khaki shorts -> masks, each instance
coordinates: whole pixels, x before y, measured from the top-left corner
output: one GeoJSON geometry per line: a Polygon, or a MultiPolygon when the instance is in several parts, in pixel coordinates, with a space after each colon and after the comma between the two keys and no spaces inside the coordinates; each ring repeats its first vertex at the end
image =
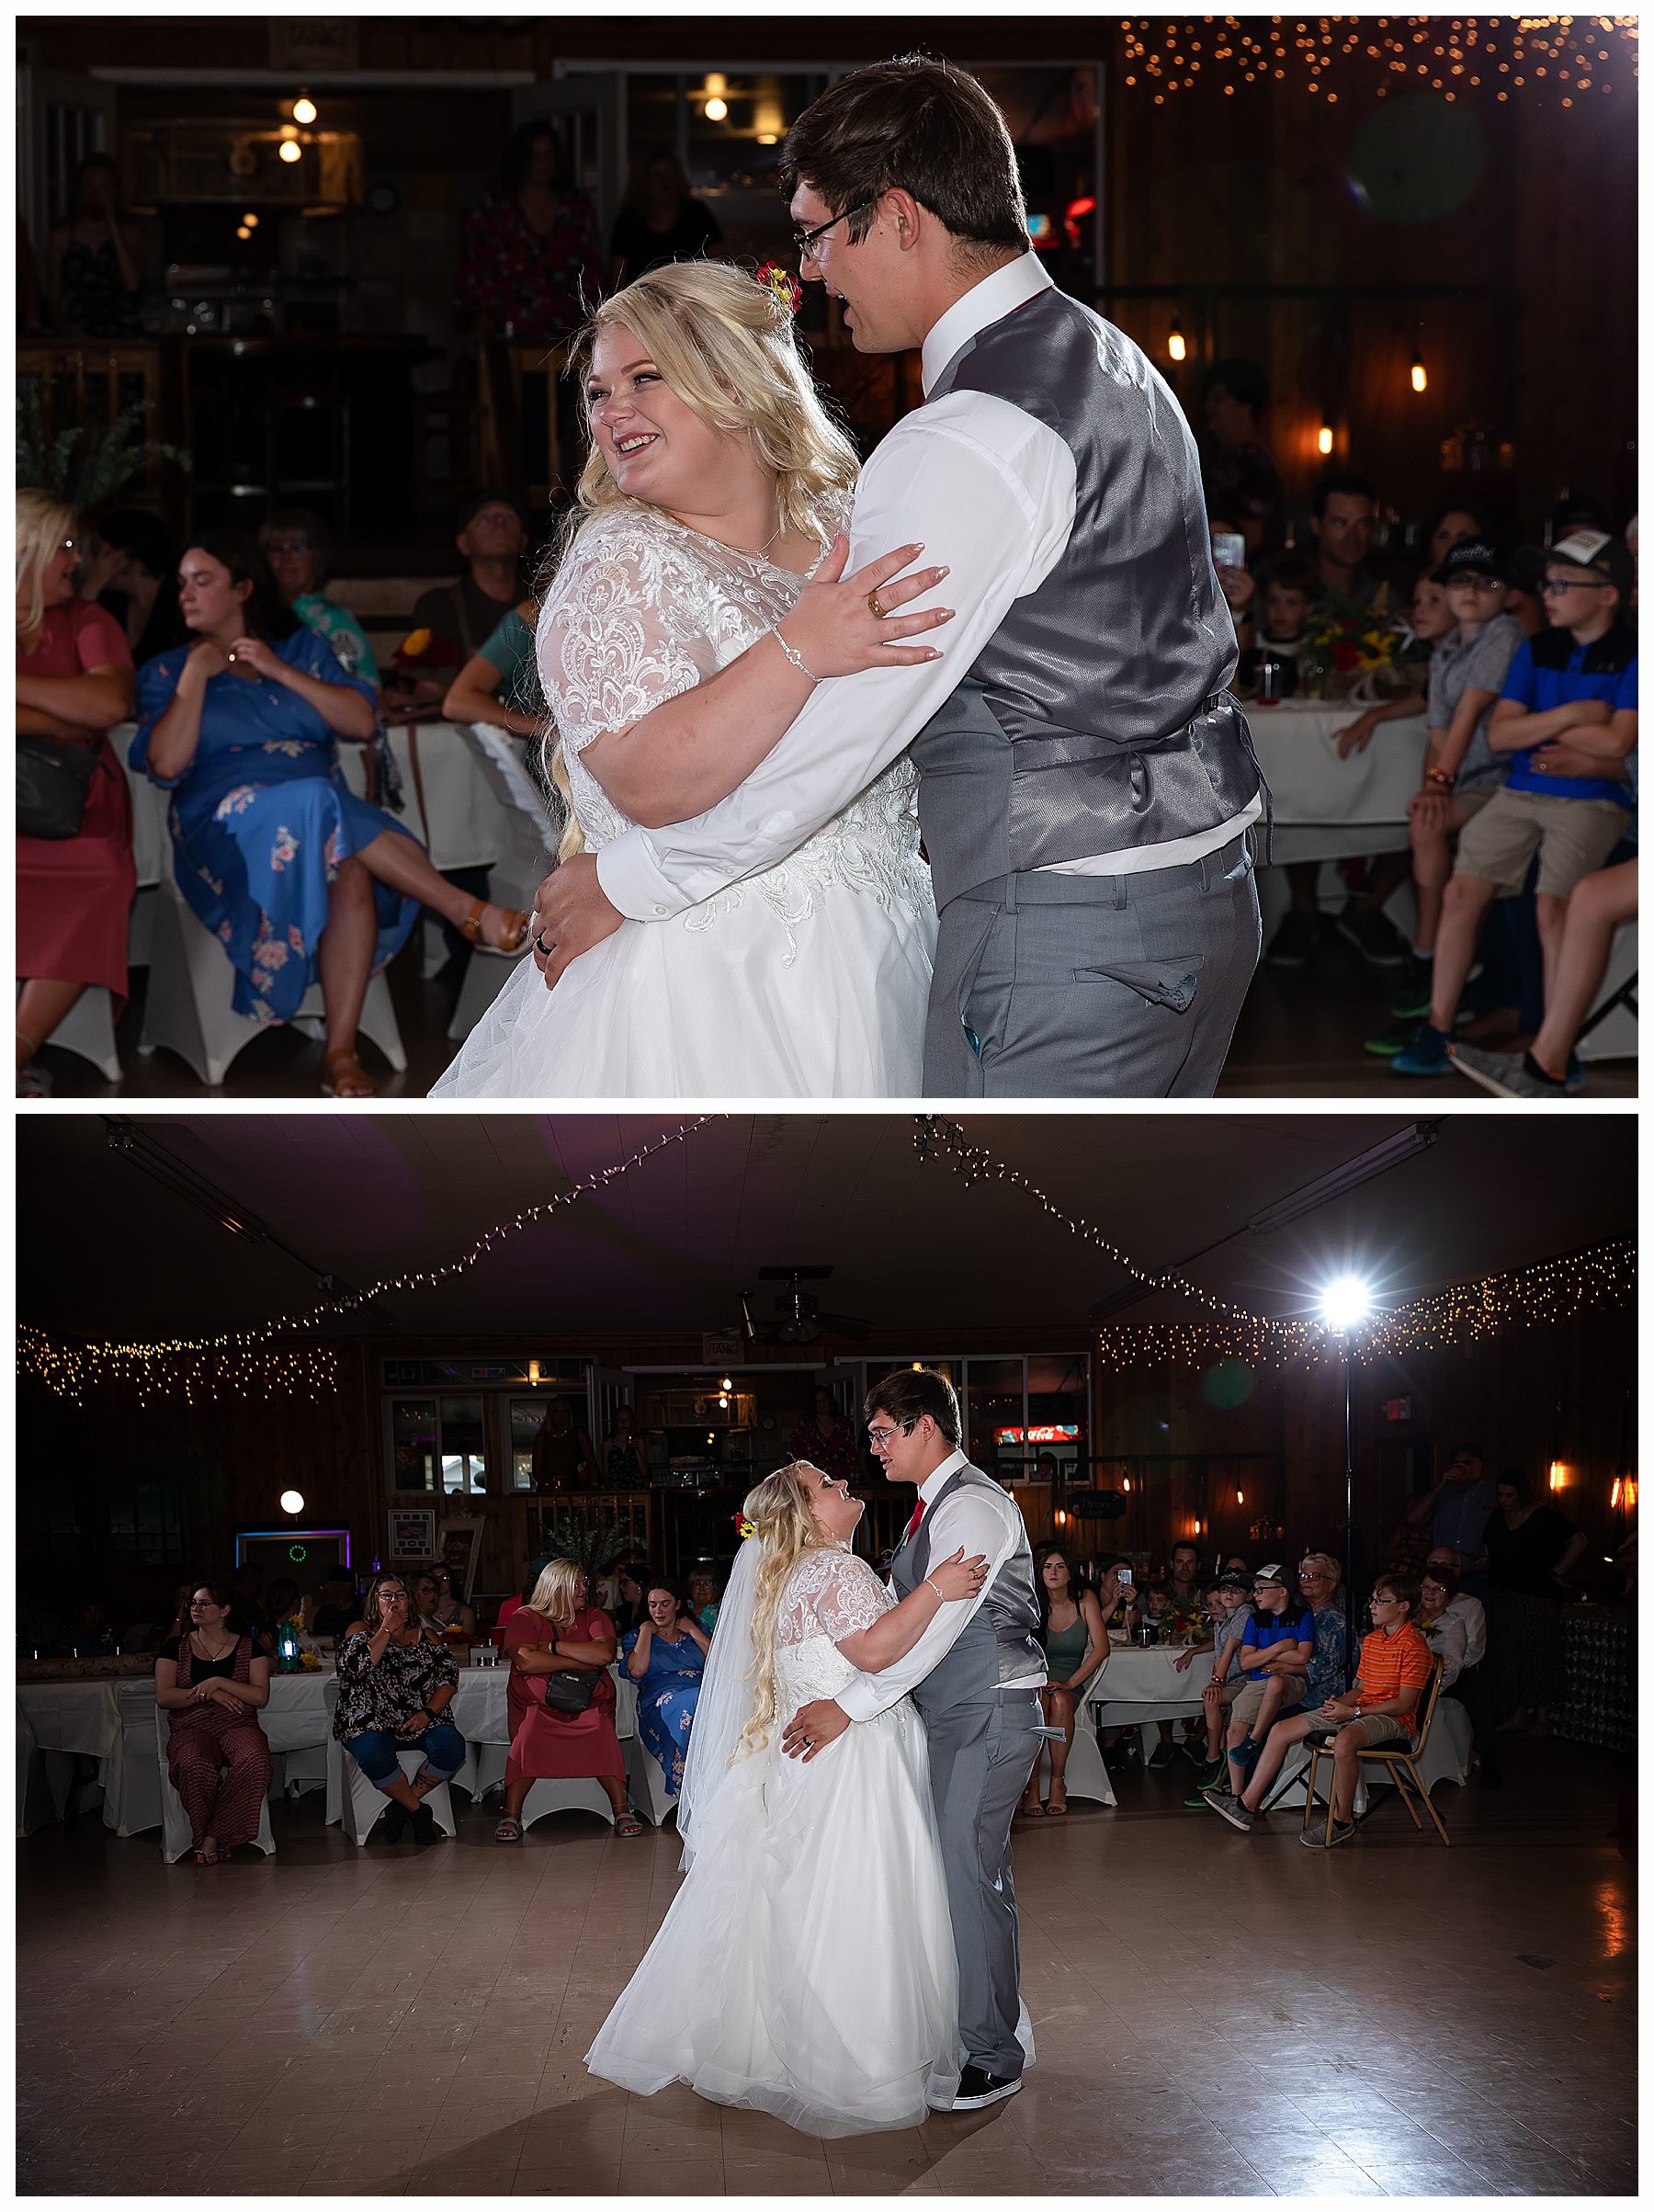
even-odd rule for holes
{"type": "Polygon", "coordinates": [[[1354,1721],[1342,1720],[1332,1718],[1323,1719],[1320,1708],[1315,1708],[1301,1717],[1313,1727],[1320,1725],[1332,1730],[1348,1725],[1357,1727],[1363,1731],[1367,1748],[1375,1748],[1397,1740],[1410,1745],[1410,1738],[1402,1722],[1390,1716],[1364,1715],[1354,1721]]]}
{"type": "MultiPolygon", "coordinates": [[[[1268,1684],[1267,1680],[1260,1682],[1244,1681],[1229,1709],[1231,1720],[1244,1725],[1250,1732],[1258,1717],[1268,1684]]],[[[1305,1687],[1303,1677],[1287,1676],[1283,1679],[1284,1695],[1279,1707],[1279,1713],[1288,1712],[1302,1702],[1305,1687]]]]}
{"type": "Polygon", "coordinates": [[[1535,848],[1540,855],[1537,891],[1565,901],[1583,877],[1599,869],[1633,823],[1631,811],[1613,801],[1573,800],[1547,794],[1512,790],[1506,786],[1460,832],[1454,872],[1491,882],[1500,896],[1520,893],[1535,848]]]}
{"type": "Polygon", "coordinates": [[[1451,804],[1460,819],[1457,827],[1461,829],[1483,809],[1505,787],[1500,782],[1485,782],[1455,792],[1451,796],[1451,804]]]}

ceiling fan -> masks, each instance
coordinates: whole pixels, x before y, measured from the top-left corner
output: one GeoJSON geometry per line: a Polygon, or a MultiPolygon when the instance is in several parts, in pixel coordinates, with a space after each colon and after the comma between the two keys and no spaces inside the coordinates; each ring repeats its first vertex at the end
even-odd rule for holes
{"type": "Polygon", "coordinates": [[[754,1320],[751,1302],[757,1294],[752,1291],[740,1292],[743,1334],[749,1343],[809,1344],[817,1341],[823,1333],[858,1342],[873,1334],[874,1324],[861,1318],[821,1310],[817,1297],[800,1288],[803,1282],[823,1280],[832,1275],[832,1266],[765,1266],[757,1271],[759,1279],[786,1285],[774,1299],[775,1321],[767,1324],[754,1320]]]}

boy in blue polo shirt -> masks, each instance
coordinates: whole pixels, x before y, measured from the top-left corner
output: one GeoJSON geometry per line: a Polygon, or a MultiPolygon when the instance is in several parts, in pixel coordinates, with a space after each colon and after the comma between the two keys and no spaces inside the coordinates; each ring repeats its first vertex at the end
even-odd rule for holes
{"type": "Polygon", "coordinates": [[[1485,910],[1493,898],[1519,893],[1536,848],[1540,857],[1535,908],[1548,998],[1569,895],[1581,879],[1600,868],[1631,825],[1631,794],[1623,764],[1637,743],[1637,638],[1626,612],[1635,583],[1635,564],[1626,546],[1603,532],[1577,529],[1548,551],[1542,591],[1554,624],[1517,651],[1487,734],[1491,752],[1513,755],[1508,781],[1461,833],[1454,876],[1444,891],[1429,1015],[1411,1044],[1390,1063],[1399,1076],[1431,1076],[1450,1073],[1449,1040],[1485,910]],[[1592,724],[1606,728],[1612,758],[1580,754],[1567,744],[1569,731],[1592,724]]]}

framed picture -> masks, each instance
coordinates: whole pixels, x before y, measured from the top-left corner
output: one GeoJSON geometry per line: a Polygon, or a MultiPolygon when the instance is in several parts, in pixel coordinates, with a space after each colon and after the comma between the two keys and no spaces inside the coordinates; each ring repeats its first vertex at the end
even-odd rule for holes
{"type": "Polygon", "coordinates": [[[441,1526],[436,1555],[450,1569],[458,1594],[467,1603],[470,1602],[483,1524],[480,1517],[451,1517],[444,1520],[441,1526]]]}
{"type": "Polygon", "coordinates": [[[387,1567],[430,1562],[436,1554],[436,1516],[435,1507],[391,1508],[388,1514],[387,1567]]]}

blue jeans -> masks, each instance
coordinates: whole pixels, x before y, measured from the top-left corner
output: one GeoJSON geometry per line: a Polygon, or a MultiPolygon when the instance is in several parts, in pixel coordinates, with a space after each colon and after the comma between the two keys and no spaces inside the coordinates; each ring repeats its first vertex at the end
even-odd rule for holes
{"type": "Polygon", "coordinates": [[[427,1768],[442,1781],[447,1782],[463,1764],[467,1749],[464,1740],[454,1724],[441,1719],[427,1730],[422,1738],[401,1737],[390,1730],[368,1730],[346,1739],[344,1745],[366,1775],[380,1789],[385,1790],[402,1775],[398,1751],[421,1750],[427,1768]]]}

